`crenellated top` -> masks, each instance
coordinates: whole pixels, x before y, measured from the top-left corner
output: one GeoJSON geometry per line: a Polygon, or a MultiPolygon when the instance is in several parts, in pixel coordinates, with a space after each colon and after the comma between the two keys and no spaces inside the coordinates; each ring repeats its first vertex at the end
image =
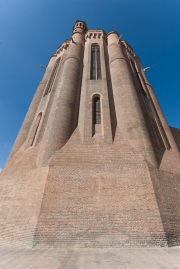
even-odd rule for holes
{"type": "Polygon", "coordinates": [[[85,35],[85,41],[89,41],[91,40],[96,41],[100,40],[102,41],[103,39],[106,40],[106,34],[103,30],[99,30],[95,29],[96,30],[88,30],[85,35]]]}
{"type": "Polygon", "coordinates": [[[121,40],[121,44],[125,47],[128,52],[129,52],[134,56],[136,56],[136,54],[135,54],[133,49],[125,40],[121,40]]]}
{"type": "Polygon", "coordinates": [[[64,52],[68,50],[70,44],[70,40],[65,40],[57,49],[56,53],[51,56],[51,57],[60,55],[61,56],[64,52]]]}
{"type": "Polygon", "coordinates": [[[78,32],[80,32],[84,34],[88,30],[87,27],[86,22],[79,20],[77,20],[73,27],[73,33],[78,32]]]}
{"type": "Polygon", "coordinates": [[[56,53],[51,55],[50,59],[53,57],[62,56],[63,53],[69,49],[70,41],[71,40],[66,40],[57,48],[56,53]]]}
{"type": "Polygon", "coordinates": [[[103,41],[103,40],[107,43],[109,43],[109,36],[111,36],[111,39],[114,38],[118,40],[114,40],[118,43],[120,42],[125,48],[127,52],[129,52],[133,57],[137,57],[133,49],[125,40],[121,40],[119,39],[119,35],[116,31],[112,31],[107,34],[101,29],[88,29],[86,23],[83,21],[77,20],[73,27],[73,34],[72,32],[71,40],[65,40],[57,49],[56,53],[51,56],[52,57],[58,57],[62,55],[63,53],[69,49],[69,46],[72,42],[72,38],[75,43],[77,39],[76,36],[77,35],[79,34],[84,36],[85,42],[94,42],[103,41]]]}

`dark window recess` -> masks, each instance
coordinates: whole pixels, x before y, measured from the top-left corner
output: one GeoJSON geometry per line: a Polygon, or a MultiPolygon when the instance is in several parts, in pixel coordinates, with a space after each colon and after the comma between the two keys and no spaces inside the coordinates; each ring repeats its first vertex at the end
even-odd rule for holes
{"type": "Polygon", "coordinates": [[[55,63],[55,65],[51,74],[50,78],[48,82],[44,96],[45,96],[49,93],[51,92],[54,81],[56,76],[60,61],[60,59],[59,57],[55,63]]]}
{"type": "Polygon", "coordinates": [[[159,127],[154,116],[151,115],[151,118],[154,130],[156,136],[156,140],[158,144],[160,147],[161,148],[165,148],[165,147],[162,136],[160,132],[159,127]]]}
{"type": "Polygon", "coordinates": [[[100,53],[100,49],[99,45],[95,44],[93,46],[92,44],[91,51],[91,80],[97,80],[101,79],[101,70],[100,53]]]}
{"type": "Polygon", "coordinates": [[[95,99],[94,97],[94,124],[101,124],[101,115],[100,102],[100,98],[96,97],[95,99]]]}
{"type": "Polygon", "coordinates": [[[39,114],[36,119],[33,127],[31,133],[28,144],[28,146],[32,146],[34,143],[34,141],[36,137],[37,133],[40,123],[42,116],[42,112],[40,113],[39,114]]]}
{"type": "Polygon", "coordinates": [[[135,74],[136,78],[138,84],[140,89],[142,90],[140,91],[144,94],[143,95],[147,97],[147,95],[143,88],[142,84],[140,79],[135,65],[133,61],[131,61],[132,66],[134,74],[135,74]]]}

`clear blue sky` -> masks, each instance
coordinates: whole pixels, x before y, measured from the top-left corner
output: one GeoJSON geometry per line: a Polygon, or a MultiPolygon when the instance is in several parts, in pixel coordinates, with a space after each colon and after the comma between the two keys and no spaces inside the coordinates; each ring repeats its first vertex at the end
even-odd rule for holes
{"type": "Polygon", "coordinates": [[[109,1],[105,0],[60,0],[0,0],[0,168],[3,168],[36,89],[43,75],[44,71],[39,64],[47,65],[50,56],[55,52],[57,48],[65,39],[69,39],[73,25],[77,19],[86,21],[88,28],[103,28],[107,33],[112,30],[118,31],[127,42],[134,48],[136,54],[140,57],[143,67],[151,66],[152,68],[146,72],[148,78],[153,87],[168,122],[170,126],[180,128],[180,0],[113,0],[109,1]]]}

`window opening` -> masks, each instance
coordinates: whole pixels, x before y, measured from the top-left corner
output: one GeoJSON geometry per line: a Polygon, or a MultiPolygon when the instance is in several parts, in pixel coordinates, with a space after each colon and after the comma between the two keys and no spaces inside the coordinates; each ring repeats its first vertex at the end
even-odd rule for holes
{"type": "Polygon", "coordinates": [[[36,119],[33,127],[31,133],[29,140],[28,146],[29,145],[30,146],[32,146],[35,140],[36,135],[39,127],[42,116],[42,112],[40,113],[39,114],[36,119]]]}
{"type": "Polygon", "coordinates": [[[93,44],[91,48],[91,80],[97,80],[101,79],[101,69],[100,52],[100,48],[98,44],[93,44]]]}
{"type": "Polygon", "coordinates": [[[54,67],[49,80],[48,82],[44,96],[45,96],[49,93],[51,92],[54,81],[56,76],[60,61],[60,59],[59,57],[55,63],[54,67]]]}
{"type": "Polygon", "coordinates": [[[98,97],[94,98],[94,124],[101,124],[101,112],[100,103],[100,99],[101,98],[98,97]]]}
{"type": "Polygon", "coordinates": [[[147,95],[144,89],[143,88],[142,84],[137,71],[135,64],[132,60],[131,62],[132,68],[137,80],[137,81],[142,93],[143,93],[143,95],[147,97],[147,95]]]}
{"type": "Polygon", "coordinates": [[[159,126],[155,117],[153,116],[155,115],[150,114],[152,115],[150,115],[154,130],[156,138],[157,141],[159,146],[162,148],[166,148],[164,142],[160,131],[159,126]]]}

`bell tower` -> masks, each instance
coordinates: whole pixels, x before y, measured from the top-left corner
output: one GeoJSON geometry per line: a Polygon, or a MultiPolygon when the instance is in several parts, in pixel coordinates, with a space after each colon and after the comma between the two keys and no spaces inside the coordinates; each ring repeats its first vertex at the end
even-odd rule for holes
{"type": "Polygon", "coordinates": [[[5,167],[0,175],[0,242],[30,245],[68,247],[110,247],[171,246],[180,244],[180,155],[178,145],[180,145],[180,132],[168,126],[152,88],[146,77],[139,58],[135,53],[133,49],[126,41],[121,39],[117,31],[111,31],[107,35],[103,29],[88,29],[85,22],[78,19],[74,25],[70,40],[65,40],[51,57],[43,78],[39,85],[13,147],[5,167]]]}

